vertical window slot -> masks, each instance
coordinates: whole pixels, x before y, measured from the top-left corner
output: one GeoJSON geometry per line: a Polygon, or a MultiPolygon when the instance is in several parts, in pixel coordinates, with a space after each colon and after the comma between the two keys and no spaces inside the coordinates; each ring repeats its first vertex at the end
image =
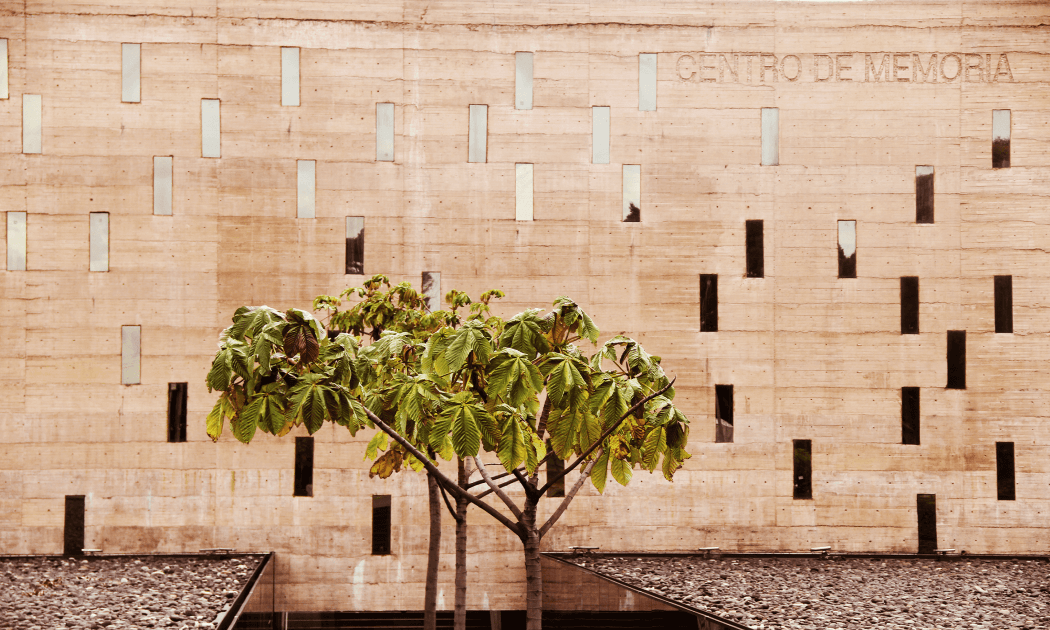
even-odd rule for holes
{"type": "Polygon", "coordinates": [[[99,212],[91,212],[89,216],[89,270],[95,272],[105,272],[109,270],[109,213],[99,212]]]}
{"type": "Polygon", "coordinates": [[[63,536],[64,540],[63,556],[78,556],[83,555],[83,549],[85,545],[85,495],[66,495],[65,499],[63,536]]]}
{"type": "Polygon", "coordinates": [[[857,247],[856,228],[856,221],[850,220],[840,220],[838,223],[838,278],[857,278],[857,268],[856,251],[857,247]]]}
{"type": "Polygon", "coordinates": [[[487,127],[488,105],[472,105],[469,108],[468,143],[468,163],[487,163],[487,127]]]}
{"type": "Polygon", "coordinates": [[[11,211],[7,213],[7,233],[6,237],[7,249],[7,271],[26,271],[27,241],[27,213],[22,211],[11,211]]]}
{"type": "Polygon", "coordinates": [[[28,94],[23,94],[23,154],[37,154],[42,153],[42,100],[40,95],[28,94]]]}
{"type": "Polygon", "coordinates": [[[933,554],[938,547],[937,542],[936,515],[936,494],[917,494],[918,538],[918,554],[933,554]]]}
{"type": "Polygon", "coordinates": [[[639,73],[639,102],[638,107],[640,111],[656,111],[657,107],[657,54],[651,53],[643,53],[639,55],[638,63],[639,73]]]}
{"type": "Polygon", "coordinates": [[[519,163],[515,165],[515,181],[516,185],[515,206],[515,217],[517,221],[532,221],[534,218],[534,164],[519,163]]]}
{"type": "Polygon", "coordinates": [[[779,165],[779,108],[762,108],[761,113],[761,165],[779,165]]]}
{"type": "Polygon", "coordinates": [[[920,387],[902,387],[901,391],[902,395],[901,420],[902,424],[902,444],[911,445],[920,445],[920,387]]]}
{"type": "Polygon", "coordinates": [[[747,220],[745,224],[746,264],[746,277],[751,278],[764,278],[764,245],[763,224],[763,220],[747,220]]]}
{"type": "Polygon", "coordinates": [[[121,69],[122,87],[121,98],[122,102],[137,103],[141,101],[140,82],[141,45],[130,43],[121,43],[122,63],[121,69]]]}
{"type": "Polygon", "coordinates": [[[0,100],[9,99],[9,81],[8,58],[8,39],[0,39],[0,100]]]}
{"type": "Polygon", "coordinates": [[[391,495],[373,495],[372,500],[372,555],[387,555],[391,553],[391,495]]]}
{"type": "Polygon", "coordinates": [[[1003,276],[994,276],[995,332],[998,333],[1013,333],[1012,300],[1012,276],[1005,275],[1003,276]]]}
{"type": "Polygon", "coordinates": [[[173,215],[173,205],[172,201],[173,195],[173,156],[155,156],[153,160],[153,215],[173,215]]]}
{"type": "Polygon", "coordinates": [[[221,158],[220,127],[220,99],[201,99],[201,137],[202,157],[209,158],[221,158]]]}
{"type": "Polygon", "coordinates": [[[622,192],[623,196],[622,219],[623,222],[640,222],[640,165],[623,165],[622,170],[622,192]]]}
{"type": "Polygon", "coordinates": [[[187,414],[188,392],[188,383],[169,383],[168,399],[167,434],[167,441],[171,443],[187,442],[187,414]]]}
{"type": "Polygon", "coordinates": [[[314,437],[296,437],[295,445],[294,489],[293,496],[313,497],[314,446],[314,437]]]}
{"type": "Polygon", "coordinates": [[[282,70],[281,79],[281,106],[296,107],[300,105],[300,49],[296,47],[281,47],[281,66],[282,70]]]}
{"type": "Polygon", "coordinates": [[[126,325],[121,327],[121,382],[125,385],[139,384],[141,380],[141,371],[140,358],[141,354],[140,341],[141,326],[135,325],[126,325]]]}
{"type": "Polygon", "coordinates": [[[992,168],[1006,168],[1010,167],[1011,110],[993,110],[992,133],[992,168]]]}
{"type": "Polygon", "coordinates": [[[1014,442],[996,442],[997,493],[998,500],[1007,500],[1011,501],[1016,500],[1015,481],[1015,467],[1014,446],[1014,442]]]}
{"type": "Polygon", "coordinates": [[[316,182],[316,160],[297,160],[297,218],[315,218],[316,182]]]}
{"type": "Polygon", "coordinates": [[[346,251],[345,274],[364,274],[364,217],[346,217],[346,251]]]}
{"type": "Polygon", "coordinates": [[[732,443],[734,439],[733,398],[733,385],[715,385],[715,395],[716,443],[732,443]]]}
{"type": "Polygon", "coordinates": [[[793,440],[793,499],[808,500],[812,499],[812,449],[811,440],[793,440]]]}
{"type": "Polygon", "coordinates": [[[900,278],[901,334],[920,334],[919,321],[919,278],[916,276],[906,276],[900,278]]]}
{"type": "Polygon", "coordinates": [[[947,380],[946,389],[966,389],[966,331],[947,331],[947,380]]]}
{"type": "Polygon", "coordinates": [[[611,108],[607,106],[594,106],[592,109],[592,164],[610,164],[610,138],[611,108]]]}
{"type": "Polygon", "coordinates": [[[531,110],[533,107],[533,52],[517,52],[515,55],[515,108],[521,110],[531,110]]]}
{"type": "Polygon", "coordinates": [[[915,175],[916,213],[916,223],[926,223],[930,224],[934,223],[934,182],[935,172],[933,166],[915,166],[915,175]]]}
{"type": "Polygon", "coordinates": [[[714,332],[718,331],[718,278],[717,274],[700,274],[700,332],[714,332]]]}
{"type": "Polygon", "coordinates": [[[377,103],[376,108],[376,161],[394,161],[394,103],[377,103]]]}
{"type": "MultiPolygon", "coordinates": [[[[546,463],[546,482],[548,483],[559,475],[564,471],[564,462],[556,456],[552,456],[546,463]]],[[[551,497],[565,497],[564,477],[553,484],[548,491],[546,496],[551,497]]],[[[546,442],[546,447],[548,452],[554,451],[549,438],[546,442]]]]}
{"type": "Polygon", "coordinates": [[[440,272],[432,272],[423,271],[421,281],[421,291],[426,302],[427,309],[431,311],[439,310],[442,304],[441,297],[441,276],[440,272]]]}

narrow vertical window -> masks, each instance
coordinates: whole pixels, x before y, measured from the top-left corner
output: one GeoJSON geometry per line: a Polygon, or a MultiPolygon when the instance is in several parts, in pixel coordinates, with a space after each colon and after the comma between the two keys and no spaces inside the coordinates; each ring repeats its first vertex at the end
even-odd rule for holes
{"type": "Polygon", "coordinates": [[[316,161],[312,160],[297,160],[297,218],[315,218],[315,203],[316,195],[315,191],[316,179],[316,161]]]}
{"type": "Polygon", "coordinates": [[[440,272],[431,272],[423,271],[421,281],[421,291],[426,302],[427,309],[432,311],[439,310],[441,306],[441,289],[440,282],[441,276],[440,272]]]}
{"type": "MultiPolygon", "coordinates": [[[[564,462],[554,454],[547,460],[546,467],[546,483],[549,483],[564,471],[564,462]]],[[[555,483],[553,483],[545,496],[552,497],[565,497],[564,476],[555,483]]],[[[548,453],[553,452],[553,447],[549,438],[546,442],[546,446],[548,453]]]]}
{"type": "Polygon", "coordinates": [[[623,222],[640,222],[640,165],[623,165],[622,170],[622,192],[623,196],[622,219],[623,222]]]}
{"type": "Polygon", "coordinates": [[[1014,446],[1014,442],[996,442],[997,495],[998,500],[1016,500],[1015,481],[1015,469],[1014,446]]]}
{"type": "Polygon", "coordinates": [[[947,331],[947,381],[946,388],[953,389],[966,389],[966,331],[947,331]]]}
{"type": "Polygon", "coordinates": [[[7,271],[26,271],[27,232],[27,212],[15,211],[7,212],[7,271]]]}
{"type": "Polygon", "coordinates": [[[1003,276],[994,276],[995,333],[1013,333],[1012,300],[1012,276],[1005,275],[1003,276]]]}
{"type": "Polygon", "coordinates": [[[372,500],[372,555],[387,555],[391,553],[391,495],[373,495],[372,500]]]}
{"type": "Polygon", "coordinates": [[[747,220],[745,224],[746,266],[746,277],[751,278],[764,278],[764,245],[763,224],[763,220],[747,220]]]}
{"type": "Polygon", "coordinates": [[[515,217],[517,221],[532,221],[534,217],[534,164],[519,163],[515,165],[515,182],[516,186],[515,205],[515,217]]]}
{"type": "Polygon", "coordinates": [[[936,494],[917,494],[918,548],[918,554],[933,554],[937,548],[936,509],[936,494]]]}
{"type": "Polygon", "coordinates": [[[993,110],[992,133],[992,168],[1006,168],[1010,167],[1011,110],[993,110]]]}
{"type": "Polygon", "coordinates": [[[168,399],[167,432],[167,441],[171,443],[187,442],[187,414],[188,392],[188,383],[169,383],[168,399]]]}
{"type": "Polygon", "coordinates": [[[517,52],[515,55],[515,108],[521,110],[531,110],[533,107],[533,52],[517,52]]]}
{"type": "Polygon", "coordinates": [[[105,272],[109,270],[109,213],[99,212],[91,212],[89,216],[89,271],[105,272]]]}
{"type": "Polygon", "coordinates": [[[901,334],[919,334],[919,278],[916,276],[906,276],[900,278],[901,334]]]}
{"type": "Polygon", "coordinates": [[[856,221],[850,220],[840,220],[838,223],[838,278],[857,278],[856,251],[857,242],[856,235],[856,221]]]}
{"type": "Polygon", "coordinates": [[[592,164],[610,164],[610,138],[611,108],[607,106],[596,106],[592,108],[592,164]]]}
{"type": "Polygon", "coordinates": [[[933,166],[915,166],[915,175],[916,213],[916,223],[934,223],[934,180],[935,174],[933,166]]]}
{"type": "Polygon", "coordinates": [[[314,437],[296,437],[295,444],[294,487],[293,496],[313,497],[314,442],[314,437]]]}
{"type": "Polygon", "coordinates": [[[8,58],[8,39],[0,39],[0,100],[9,98],[9,81],[8,58]]]}
{"type": "Polygon", "coordinates": [[[140,72],[141,44],[123,43],[121,46],[122,60],[121,73],[122,85],[121,98],[122,102],[137,103],[141,101],[140,84],[140,72]]]}
{"type": "Polygon", "coordinates": [[[376,108],[376,161],[394,161],[394,103],[377,103],[376,108]]]}
{"type": "Polygon", "coordinates": [[[811,440],[793,440],[793,499],[812,500],[812,451],[811,440]]]}
{"type": "Polygon", "coordinates": [[[28,94],[23,94],[23,154],[37,154],[42,153],[42,101],[40,95],[28,94]]]}
{"type": "Polygon", "coordinates": [[[345,274],[364,274],[364,217],[346,217],[346,251],[345,274]]]}
{"type": "Polygon", "coordinates": [[[141,371],[140,358],[141,354],[140,345],[140,336],[141,328],[137,325],[126,325],[121,327],[121,382],[125,385],[139,384],[141,380],[140,375],[141,371]]]}
{"type": "Polygon", "coordinates": [[[920,387],[902,387],[901,391],[902,397],[901,417],[902,425],[902,444],[911,445],[920,445],[920,387]]]}
{"type": "Polygon", "coordinates": [[[657,54],[651,53],[643,53],[639,55],[638,63],[639,71],[639,102],[638,107],[640,111],[656,111],[657,107],[657,54]]]}
{"type": "Polygon", "coordinates": [[[65,499],[63,540],[64,540],[63,556],[82,556],[85,543],[85,495],[66,495],[65,499]]]}
{"type": "Polygon", "coordinates": [[[700,274],[700,332],[716,332],[718,329],[718,296],[717,294],[718,278],[717,274],[700,274]]]}
{"type": "Polygon", "coordinates": [[[779,108],[762,108],[761,113],[761,165],[779,165],[779,108]]]}
{"type": "Polygon", "coordinates": [[[281,79],[281,106],[296,107],[300,105],[300,49],[296,47],[281,47],[281,66],[282,70],[281,79]]]}
{"type": "Polygon", "coordinates": [[[201,137],[202,157],[209,158],[221,158],[220,129],[220,99],[201,99],[201,137]]]}
{"type": "Polygon", "coordinates": [[[487,163],[487,125],[488,109],[487,105],[477,105],[471,104],[469,108],[468,143],[468,163],[487,163]]]}
{"type": "Polygon", "coordinates": [[[153,160],[153,215],[172,215],[173,181],[173,156],[155,156],[153,160]]]}
{"type": "Polygon", "coordinates": [[[732,443],[734,439],[733,402],[733,385],[715,385],[715,395],[716,443],[732,443]]]}

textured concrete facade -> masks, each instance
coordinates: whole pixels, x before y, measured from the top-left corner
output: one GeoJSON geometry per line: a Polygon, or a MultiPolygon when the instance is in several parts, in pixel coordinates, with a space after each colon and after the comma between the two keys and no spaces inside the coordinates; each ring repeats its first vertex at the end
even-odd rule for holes
{"type": "MultiPolygon", "coordinates": [[[[854,551],[914,551],[918,543],[916,494],[936,494],[937,545],[976,552],[1050,552],[1049,292],[1050,6],[1040,2],[481,2],[374,0],[370,2],[191,0],[173,3],[31,0],[0,5],[0,39],[6,39],[7,74],[0,101],[0,211],[8,213],[0,274],[0,553],[60,553],[65,495],[86,495],[86,545],[112,552],[187,551],[213,547],[276,552],[286,609],[421,609],[426,546],[424,483],[417,477],[369,481],[363,455],[367,437],[326,426],[316,437],[313,497],[293,497],[294,441],[261,436],[250,446],[205,436],[204,418],[214,400],[203,384],[219,332],[239,305],[301,306],[378,272],[419,283],[422,272],[440,272],[441,291],[503,289],[505,316],[566,294],[581,302],[608,335],[622,331],[640,340],[678,377],[679,400],[692,421],[691,458],[672,484],[641,474],[631,487],[581,495],[546,541],[551,549],[598,544],[605,550],[798,550],[821,544],[854,551]],[[370,556],[372,494],[393,494],[393,554],[370,556]],[[189,382],[187,443],[166,442],[169,383],[189,382]],[[812,500],[793,499],[793,440],[812,440],[812,500]],[[997,499],[996,442],[1014,443],[1017,500],[997,499]],[[921,388],[921,444],[902,444],[902,387],[921,388]],[[966,389],[948,389],[947,331],[966,331],[966,389]],[[919,277],[919,335],[901,335],[901,276],[919,277]],[[1010,168],[992,168],[992,110],[1010,110],[1010,168]],[[346,217],[364,217],[364,275],[346,275],[346,217]],[[733,385],[733,443],[716,443],[715,384],[733,385]],[[934,167],[934,222],[916,224],[916,166],[934,167]],[[995,333],[994,276],[1012,275],[1012,333],[995,333]],[[762,220],[764,277],[746,277],[745,221],[762,220]],[[838,221],[856,221],[855,278],[839,278],[838,221]],[[717,274],[717,331],[701,332],[701,274],[717,274]],[[122,364],[122,326],[140,326],[141,364],[137,385],[122,364]],[[532,52],[532,109],[516,109],[517,52],[532,52]],[[140,44],[140,101],[122,75],[123,44],[140,44]],[[108,213],[106,272],[94,256],[93,213],[108,213]],[[470,138],[471,105],[486,105],[484,162],[470,138]],[[609,107],[608,163],[598,163],[601,115],[594,107],[609,107]],[[298,103],[282,70],[292,56],[281,50],[298,48],[298,103]],[[764,109],[777,109],[776,144],[763,150],[764,109]],[[378,132],[386,102],[393,105],[393,143],[378,132]],[[165,215],[163,170],[170,155],[170,216],[165,215]],[[640,222],[622,222],[637,194],[640,222]],[[219,137],[201,133],[210,126],[217,98],[219,137]],[[25,242],[25,272],[10,265],[25,242]],[[627,181],[628,165],[640,165],[638,187],[627,181]],[[528,197],[534,221],[518,218],[528,197]]],[[[523,608],[520,542],[472,509],[471,608],[523,608]]],[[[452,521],[446,520],[445,560],[452,569],[452,521]]],[[[453,603],[449,570],[442,602],[453,603]]]]}

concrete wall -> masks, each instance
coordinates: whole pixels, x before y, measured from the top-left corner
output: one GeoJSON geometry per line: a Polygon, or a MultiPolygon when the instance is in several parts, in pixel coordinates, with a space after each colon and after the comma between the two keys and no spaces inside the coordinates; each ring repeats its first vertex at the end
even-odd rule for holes
{"type": "MultiPolygon", "coordinates": [[[[214,399],[203,385],[218,334],[240,304],[295,307],[363,280],[344,274],[344,217],[365,217],[365,271],[418,282],[422,271],[441,271],[442,290],[505,290],[502,315],[571,295],[611,334],[623,331],[641,340],[678,378],[679,401],[692,420],[689,461],[672,484],[641,474],[631,488],[583,493],[547,539],[549,549],[598,544],[605,550],[797,550],[830,543],[836,550],[911,551],[917,546],[916,493],[937,494],[939,546],[1000,553],[1050,551],[1050,373],[1050,273],[1047,269],[1050,120],[1047,5],[1039,2],[479,2],[374,0],[370,2],[190,0],[175,3],[34,0],[0,7],[0,35],[8,44],[9,98],[0,101],[0,211],[27,213],[27,271],[0,271],[0,553],[56,553],[62,550],[63,495],[87,494],[87,545],[112,552],[185,551],[216,547],[278,552],[281,606],[288,609],[421,609],[426,544],[424,483],[409,474],[384,482],[368,479],[363,436],[326,426],[316,437],[314,497],[292,497],[294,441],[260,436],[250,447],[206,438],[203,420],[214,399]],[[370,556],[371,494],[393,494],[393,555],[370,556]],[[189,382],[189,442],[165,442],[169,382],[189,382]],[[813,440],[813,501],[792,500],[792,439],[813,440]],[[967,330],[967,390],[946,390],[946,330],[967,330]],[[920,276],[920,336],[899,334],[899,276],[920,276]],[[109,272],[89,272],[88,213],[109,211],[109,272]],[[901,386],[921,386],[922,444],[900,445],[901,386]],[[1017,501],[996,500],[995,441],[1016,443],[1017,501]],[[121,103],[121,43],[141,43],[141,103],[121,103]],[[121,385],[121,325],[141,325],[141,385],[121,385]],[[837,278],[836,220],[857,220],[857,279],[837,278]],[[993,333],[993,275],[1013,275],[1014,334],[993,333]],[[735,443],[715,444],[714,384],[735,386],[735,443]],[[1012,109],[1012,166],[991,169],[992,109],[1012,109]],[[173,216],[153,215],[153,156],[173,156],[173,216]],[[221,158],[201,158],[201,99],[221,99],[221,158]],[[915,165],[935,166],[935,224],[915,224],[915,165]],[[699,333],[699,273],[719,275],[719,331],[699,333]],[[316,160],[316,219],[297,219],[296,160],[316,160]],[[515,222],[515,163],[534,163],[535,222],[515,222]],[[745,278],[744,221],[764,220],[765,278],[745,278]],[[487,163],[468,163],[468,105],[488,104],[487,163]],[[22,154],[22,107],[24,94],[42,96],[41,154],[22,154]],[[591,164],[591,106],[611,106],[610,164],[591,164]],[[281,106],[281,47],[300,47],[300,107],[281,106]],[[621,223],[623,164],[641,164],[641,223],[621,223]],[[534,109],[514,109],[516,51],[534,51],[534,109]],[[376,162],[376,107],[379,102],[395,103],[394,162],[376,162]],[[657,53],[657,110],[638,111],[638,53],[657,53]],[[779,107],[779,166],[761,166],[761,108],[779,107]]],[[[523,608],[520,543],[472,509],[471,608],[523,608]]],[[[452,522],[447,519],[445,551],[443,606],[451,607],[452,522]]]]}

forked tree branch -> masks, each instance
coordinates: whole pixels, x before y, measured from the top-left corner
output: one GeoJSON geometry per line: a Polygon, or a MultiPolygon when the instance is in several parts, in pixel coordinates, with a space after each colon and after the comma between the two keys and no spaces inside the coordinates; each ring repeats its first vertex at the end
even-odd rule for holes
{"type": "MultiPolygon", "coordinates": [[[[493,493],[493,489],[489,488],[477,495],[476,494],[476,498],[481,499],[488,495],[493,493]]],[[[499,485],[500,489],[518,482],[514,478],[504,482],[499,485]]],[[[484,482],[484,480],[481,481],[484,482]]]]}
{"type": "Polygon", "coordinates": [[[517,507],[507,494],[493,481],[485,469],[485,466],[475,455],[474,462],[482,476],[496,495],[502,500],[520,522],[523,517],[521,510],[517,507]]]}
{"type": "Polygon", "coordinates": [[[582,487],[589,476],[596,462],[601,456],[597,457],[589,461],[582,471],[576,482],[553,513],[539,530],[538,534],[541,539],[548,530],[552,527],[565,511],[575,496],[582,487]]]}

